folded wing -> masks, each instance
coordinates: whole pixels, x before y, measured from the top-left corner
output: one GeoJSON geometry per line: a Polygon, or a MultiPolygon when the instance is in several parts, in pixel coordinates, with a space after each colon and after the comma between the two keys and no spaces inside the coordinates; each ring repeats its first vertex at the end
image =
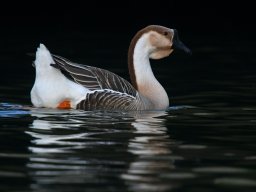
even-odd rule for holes
{"type": "Polygon", "coordinates": [[[116,92],[124,93],[130,96],[135,97],[136,97],[137,91],[128,81],[113,73],[109,71],[102,69],[90,66],[78,64],[70,61],[60,56],[54,55],[52,55],[55,62],[55,64],[50,64],[54,67],[60,69],[63,74],[70,79],[82,85],[92,91],[101,90],[108,90],[106,89],[112,90],[116,92]]]}
{"type": "Polygon", "coordinates": [[[104,89],[102,90],[96,90],[88,93],[84,99],[77,104],[77,109],[81,109],[90,111],[91,110],[135,110],[136,106],[136,98],[132,96],[125,93],[122,93],[114,91],[108,89],[104,89]]]}

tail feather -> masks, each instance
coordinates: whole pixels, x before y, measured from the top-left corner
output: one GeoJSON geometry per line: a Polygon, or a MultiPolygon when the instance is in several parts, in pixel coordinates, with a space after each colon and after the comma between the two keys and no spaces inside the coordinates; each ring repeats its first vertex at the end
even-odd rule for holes
{"type": "Polygon", "coordinates": [[[35,62],[34,62],[36,67],[42,67],[46,68],[47,66],[50,67],[50,63],[51,64],[55,63],[49,51],[45,46],[44,44],[40,44],[38,48],[37,49],[35,62]]]}

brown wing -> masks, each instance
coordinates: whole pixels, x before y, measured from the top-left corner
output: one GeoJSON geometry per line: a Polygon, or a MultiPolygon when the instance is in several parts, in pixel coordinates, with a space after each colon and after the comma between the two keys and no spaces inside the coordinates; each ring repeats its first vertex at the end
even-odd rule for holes
{"type": "Polygon", "coordinates": [[[128,81],[113,73],[109,71],[102,69],[90,66],[78,64],[70,61],[60,56],[54,55],[52,55],[55,62],[52,66],[61,70],[64,75],[65,75],[76,82],[93,91],[93,90],[108,89],[122,93],[125,93],[134,97],[136,96],[137,92],[137,91],[128,81]]]}
{"type": "Polygon", "coordinates": [[[88,110],[88,111],[93,110],[135,110],[133,109],[136,105],[135,106],[136,100],[136,98],[132,96],[125,93],[122,93],[114,91],[108,89],[104,89],[102,90],[98,90],[90,92],[86,95],[86,98],[79,103],[78,103],[76,107],[77,109],[88,110]]]}

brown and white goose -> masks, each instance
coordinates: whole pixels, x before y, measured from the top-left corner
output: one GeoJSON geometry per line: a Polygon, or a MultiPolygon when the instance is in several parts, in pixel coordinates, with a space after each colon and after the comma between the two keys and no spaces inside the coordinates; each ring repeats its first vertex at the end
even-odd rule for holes
{"type": "Polygon", "coordinates": [[[42,43],[38,48],[36,54],[36,58],[34,62],[36,70],[36,76],[34,85],[31,91],[31,101],[35,107],[61,108],[66,109],[72,108],[86,110],[165,110],[169,105],[169,101],[168,96],[165,90],[157,80],[152,71],[150,64],[150,59],[160,59],[169,56],[176,47],[188,53],[191,51],[180,41],[176,30],[156,25],[151,25],[137,32],[132,40],[129,48],[128,57],[128,66],[132,85],[127,81],[119,76],[109,71],[91,66],[78,64],[70,61],[60,56],[50,54],[47,48],[42,43]]]}

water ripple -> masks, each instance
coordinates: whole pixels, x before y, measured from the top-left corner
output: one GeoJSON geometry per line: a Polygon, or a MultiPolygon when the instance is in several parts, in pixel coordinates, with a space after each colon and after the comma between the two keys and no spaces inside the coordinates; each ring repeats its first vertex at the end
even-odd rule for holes
{"type": "Polygon", "coordinates": [[[255,166],[255,136],[254,109],[253,107],[243,108],[214,107],[210,109],[205,107],[182,106],[170,107],[167,112],[154,111],[144,112],[124,112],[120,113],[97,111],[92,112],[73,110],[41,109],[33,108],[26,106],[5,103],[0,106],[0,117],[3,124],[0,135],[6,138],[1,145],[4,150],[0,153],[0,157],[3,161],[0,167],[0,178],[9,178],[30,180],[30,190],[39,191],[48,187],[69,184],[79,189],[90,186],[94,189],[99,185],[118,186],[122,185],[121,189],[132,191],[167,191],[179,189],[186,190],[186,186],[199,186],[203,183],[214,183],[217,187],[226,186],[233,186],[254,187],[255,170],[249,169],[249,165],[255,166]],[[16,162],[22,162],[22,169],[16,164],[16,162]]]}

